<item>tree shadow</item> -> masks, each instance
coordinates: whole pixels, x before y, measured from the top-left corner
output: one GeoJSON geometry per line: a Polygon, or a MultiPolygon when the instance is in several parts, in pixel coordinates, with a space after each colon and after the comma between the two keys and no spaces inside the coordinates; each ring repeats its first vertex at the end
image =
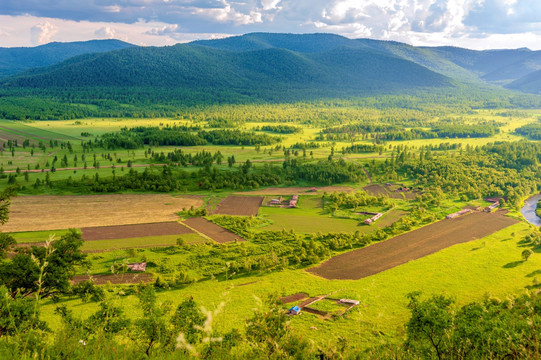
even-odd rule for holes
{"type": "Polygon", "coordinates": [[[510,263],[504,265],[503,268],[513,268],[525,262],[522,260],[519,261],[510,262],[510,263]]]}
{"type": "Polygon", "coordinates": [[[536,270],[531,273],[526,275],[526,277],[534,277],[540,275],[541,275],[541,268],[540,270],[536,270]]]}

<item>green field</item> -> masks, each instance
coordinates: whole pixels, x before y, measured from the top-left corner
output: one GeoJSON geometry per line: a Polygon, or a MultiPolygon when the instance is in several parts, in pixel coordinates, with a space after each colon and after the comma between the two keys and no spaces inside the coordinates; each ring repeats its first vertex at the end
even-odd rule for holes
{"type": "MultiPolygon", "coordinates": [[[[42,147],[4,145],[0,156],[0,188],[16,185],[20,195],[147,193],[162,192],[183,195],[205,195],[205,205],[199,209],[183,209],[179,216],[204,216],[248,240],[220,245],[199,234],[171,235],[109,240],[85,241],[81,248],[87,255],[87,263],[74,269],[75,274],[110,275],[117,265],[146,261],[148,273],[159,279],[156,288],[159,303],[171,301],[174,306],[189,297],[208,310],[224,307],[214,315],[212,327],[220,334],[235,328],[242,329],[256,308],[266,312],[268,295],[285,296],[301,292],[314,296],[357,299],[362,303],[342,317],[329,320],[307,313],[289,318],[292,329],[318,346],[332,346],[346,339],[360,351],[382,344],[402,344],[406,333],[405,324],[410,317],[406,294],[421,290],[426,296],[444,294],[455,298],[458,306],[492,297],[502,299],[539,288],[540,248],[523,242],[526,235],[536,232],[524,221],[482,239],[454,246],[360,280],[324,280],[305,271],[333,256],[375,243],[434,222],[466,207],[482,209],[490,204],[484,197],[501,197],[509,216],[518,218],[522,198],[541,189],[537,142],[506,143],[525,139],[513,133],[516,128],[537,121],[540,113],[523,109],[504,116],[505,109],[438,109],[428,112],[418,110],[363,108],[347,103],[327,108],[309,103],[302,106],[253,105],[209,107],[204,110],[183,110],[176,118],[138,119],[91,119],[32,122],[0,121],[14,135],[27,134],[32,141],[47,138],[42,147]],[[199,131],[225,130],[214,126],[211,121],[231,118],[237,121],[235,132],[248,131],[268,125],[293,125],[302,129],[295,135],[256,130],[256,135],[268,134],[280,140],[269,145],[168,145],[146,144],[132,149],[120,146],[106,149],[95,144],[103,135],[133,127],[158,127],[157,134],[169,125],[201,126],[189,134],[197,137],[199,131]],[[220,200],[229,195],[277,187],[318,187],[334,185],[353,188],[360,195],[357,199],[339,199],[333,204],[329,194],[301,192],[297,208],[261,206],[256,217],[211,216],[220,200]],[[389,126],[396,136],[410,136],[408,130],[425,131],[455,123],[467,128],[483,122],[500,130],[489,137],[383,139],[384,132],[365,130],[366,125],[389,126]],[[417,194],[413,200],[393,199],[366,194],[361,189],[370,184],[409,187],[405,192],[417,194]],[[370,215],[361,212],[384,213],[373,225],[362,224],[370,215]],[[181,153],[192,162],[180,165],[181,161],[166,158],[181,153]],[[523,250],[534,249],[527,262],[523,260],[523,250]]],[[[108,301],[122,308],[130,320],[144,316],[133,293],[136,285],[103,285],[108,301]]],[[[101,306],[95,302],[83,302],[74,295],[60,295],[60,302],[82,319],[94,313],[101,306]]],[[[44,242],[53,233],[57,238],[68,233],[66,229],[12,234],[18,243],[44,242]]],[[[42,318],[54,331],[62,327],[52,298],[42,300],[42,318]]],[[[314,308],[333,313],[344,308],[329,301],[314,303],[314,308]]],[[[266,204],[274,195],[264,195],[266,204]]],[[[28,214],[29,221],[40,214],[28,214]]]]}
{"type": "MultiPolygon", "coordinates": [[[[280,296],[303,292],[313,296],[330,294],[334,297],[344,296],[361,301],[361,305],[353,309],[347,318],[340,318],[334,321],[323,320],[316,316],[306,313],[292,319],[292,326],[305,336],[323,344],[335,341],[338,336],[353,338],[368,347],[385,339],[395,338],[399,342],[404,333],[403,324],[408,317],[406,293],[419,290],[428,295],[445,293],[455,297],[459,305],[482,299],[486,296],[504,299],[511,295],[523,292],[533,284],[533,276],[541,265],[538,257],[527,262],[522,261],[517,239],[530,230],[526,224],[518,224],[483,239],[464,244],[457,245],[426,257],[358,281],[329,281],[314,276],[302,270],[257,274],[227,281],[215,280],[202,281],[184,289],[159,292],[160,301],[170,300],[176,303],[191,295],[200,304],[208,309],[216,309],[223,301],[226,307],[215,317],[213,325],[220,330],[227,330],[233,327],[241,328],[245,319],[251,316],[251,308],[262,308],[262,301],[270,294],[275,293],[280,296]],[[234,285],[250,284],[243,286],[234,285]]],[[[116,298],[115,303],[125,308],[126,313],[133,317],[137,316],[136,298],[129,296],[116,298]]],[[[80,316],[90,315],[96,308],[96,304],[83,304],[78,300],[70,300],[66,304],[77,308],[80,316]]],[[[54,324],[60,320],[53,313],[55,306],[50,302],[43,307],[44,318],[54,324]]],[[[104,261],[93,258],[93,262],[104,261]]]]}

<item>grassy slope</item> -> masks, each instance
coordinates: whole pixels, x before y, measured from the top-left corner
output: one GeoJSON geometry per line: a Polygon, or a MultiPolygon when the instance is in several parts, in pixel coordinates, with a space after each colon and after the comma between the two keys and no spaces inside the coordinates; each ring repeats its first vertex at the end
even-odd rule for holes
{"type": "MultiPolygon", "coordinates": [[[[541,268],[541,257],[535,253],[528,262],[521,261],[519,241],[530,229],[526,223],[519,223],[486,238],[448,248],[437,253],[367,278],[356,281],[329,281],[312,275],[302,270],[290,270],[223,281],[212,280],[194,284],[184,289],[162,292],[159,296],[160,301],[171,300],[175,304],[185,297],[192,296],[200,304],[209,309],[215,309],[221,301],[226,303],[224,310],[216,316],[214,324],[220,331],[233,327],[242,328],[244,319],[251,317],[252,309],[262,307],[261,301],[271,293],[287,295],[302,291],[312,295],[330,294],[359,299],[362,305],[352,312],[347,319],[343,318],[333,321],[324,321],[308,313],[292,319],[292,325],[306,336],[319,342],[331,341],[340,335],[368,346],[386,339],[403,335],[403,324],[408,318],[405,294],[419,290],[427,294],[445,293],[454,296],[459,304],[481,299],[486,295],[502,298],[523,291],[526,286],[532,285],[533,275],[541,268]]],[[[123,306],[128,316],[135,317],[139,313],[135,306],[138,301],[133,297],[121,297],[116,300],[118,305],[123,306]]],[[[77,300],[66,301],[67,306],[75,308],[80,316],[86,316],[96,309],[95,304],[82,304],[77,300]]],[[[53,313],[54,305],[49,302],[43,307],[44,319],[58,325],[58,318],[53,313]]]]}

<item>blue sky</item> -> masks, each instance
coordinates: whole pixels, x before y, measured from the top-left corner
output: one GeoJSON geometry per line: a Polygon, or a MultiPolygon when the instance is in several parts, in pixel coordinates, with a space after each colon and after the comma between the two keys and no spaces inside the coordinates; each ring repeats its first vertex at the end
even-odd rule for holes
{"type": "Polygon", "coordinates": [[[352,38],[368,38],[399,41],[411,44],[428,46],[451,45],[477,49],[527,47],[534,49],[541,49],[541,1],[536,0],[292,0],[50,0],[0,0],[0,47],[41,45],[52,41],[73,41],[115,38],[139,45],[167,45],[199,39],[218,38],[252,32],[279,32],[302,33],[329,32],[352,38]]]}

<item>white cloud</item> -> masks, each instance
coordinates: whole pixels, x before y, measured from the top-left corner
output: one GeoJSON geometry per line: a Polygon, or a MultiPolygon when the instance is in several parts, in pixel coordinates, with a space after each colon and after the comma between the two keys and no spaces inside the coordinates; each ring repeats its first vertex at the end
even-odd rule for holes
{"type": "Polygon", "coordinates": [[[278,6],[278,4],[282,1],[280,0],[261,0],[261,3],[263,10],[267,11],[269,10],[280,9],[278,6]]]}
{"type": "Polygon", "coordinates": [[[39,45],[49,43],[54,35],[58,32],[58,28],[54,25],[47,21],[44,23],[40,23],[34,26],[30,29],[31,33],[31,43],[34,45],[39,45]]]}
{"type": "Polygon", "coordinates": [[[121,9],[118,5],[112,5],[110,6],[105,6],[104,8],[105,12],[112,13],[118,13],[122,10],[121,9]]]}
{"type": "Polygon", "coordinates": [[[149,22],[141,21],[131,24],[80,21],[76,21],[48,18],[39,18],[27,15],[23,16],[12,16],[0,15],[1,32],[4,36],[0,36],[0,47],[32,46],[48,42],[52,40],[59,41],[65,42],[89,40],[99,38],[114,38],[138,45],[147,46],[163,46],[203,39],[230,37],[232,34],[218,32],[190,33],[171,32],[175,25],[156,22],[149,22]],[[154,33],[164,30],[161,36],[152,35],[154,29],[154,33]],[[39,27],[34,24],[38,23],[39,27]]]}
{"type": "Polygon", "coordinates": [[[96,35],[100,38],[111,39],[115,38],[116,33],[114,29],[108,26],[105,26],[95,31],[95,35],[96,35]]]}
{"type": "Polygon", "coordinates": [[[159,27],[150,29],[149,31],[145,32],[145,34],[159,36],[167,34],[171,34],[176,32],[178,28],[178,24],[173,24],[171,25],[166,25],[159,27]]]}
{"type": "Polygon", "coordinates": [[[195,8],[193,12],[194,14],[201,15],[205,17],[210,18],[218,22],[225,23],[232,23],[235,25],[245,25],[258,23],[262,23],[262,13],[259,11],[252,10],[247,14],[236,11],[227,0],[222,0],[219,2],[223,5],[222,7],[208,8],[195,8]]]}

